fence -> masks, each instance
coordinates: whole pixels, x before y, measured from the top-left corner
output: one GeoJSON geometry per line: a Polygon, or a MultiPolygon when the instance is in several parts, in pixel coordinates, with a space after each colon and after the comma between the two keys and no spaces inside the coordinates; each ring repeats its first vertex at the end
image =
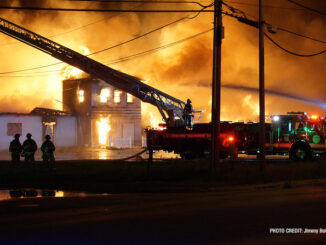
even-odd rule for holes
{"type": "Polygon", "coordinates": [[[112,147],[127,148],[131,148],[132,146],[132,139],[131,137],[123,138],[111,138],[110,136],[109,142],[109,146],[112,147]]]}

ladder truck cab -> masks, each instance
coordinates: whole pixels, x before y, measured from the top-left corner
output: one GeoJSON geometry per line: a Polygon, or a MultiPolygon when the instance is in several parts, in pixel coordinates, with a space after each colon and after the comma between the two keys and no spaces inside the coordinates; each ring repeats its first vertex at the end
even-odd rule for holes
{"type": "MultiPolygon", "coordinates": [[[[289,155],[290,159],[297,160],[306,160],[311,158],[314,156],[325,155],[326,149],[325,141],[326,129],[325,117],[309,116],[303,112],[290,112],[285,115],[276,115],[272,116],[272,123],[266,123],[266,154],[282,155],[287,154],[289,155]]],[[[246,142],[247,154],[257,154],[259,147],[259,123],[257,126],[251,127],[247,124],[247,135],[246,142]]]]}

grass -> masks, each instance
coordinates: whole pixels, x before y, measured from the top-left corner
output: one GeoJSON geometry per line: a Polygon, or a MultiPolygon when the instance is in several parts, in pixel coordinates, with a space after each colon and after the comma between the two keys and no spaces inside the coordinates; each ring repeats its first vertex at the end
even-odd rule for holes
{"type": "Polygon", "coordinates": [[[253,163],[245,164],[238,162],[231,167],[231,162],[225,161],[219,166],[217,174],[211,174],[209,161],[204,159],[201,160],[189,161],[177,159],[159,162],[154,162],[148,170],[148,162],[120,162],[99,160],[81,161],[60,161],[56,163],[56,169],[52,170],[44,167],[41,162],[36,162],[34,166],[27,167],[22,164],[18,167],[13,167],[10,162],[6,161],[0,162],[0,188],[15,188],[24,187],[47,188],[71,190],[117,192],[148,192],[171,191],[206,191],[214,187],[222,186],[254,184],[259,184],[283,181],[289,185],[294,181],[307,179],[326,178],[326,160],[313,161],[309,162],[279,162],[267,163],[265,170],[261,172],[258,164],[253,163]]]}

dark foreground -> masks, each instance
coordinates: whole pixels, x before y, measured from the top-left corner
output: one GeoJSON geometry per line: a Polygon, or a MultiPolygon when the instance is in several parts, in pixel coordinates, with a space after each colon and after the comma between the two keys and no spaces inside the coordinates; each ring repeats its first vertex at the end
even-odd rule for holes
{"type": "Polygon", "coordinates": [[[257,163],[235,162],[226,161],[221,164],[218,174],[212,174],[209,167],[209,162],[205,160],[193,161],[172,160],[155,163],[149,166],[146,162],[82,161],[57,162],[55,169],[45,168],[39,161],[33,166],[12,167],[9,162],[0,162],[0,189],[14,190],[35,188],[45,189],[111,193],[105,196],[88,195],[80,197],[13,198],[0,202],[0,244],[218,244],[326,244],[326,232],[326,221],[325,209],[326,203],[326,161],[320,161],[296,163],[292,162],[269,162],[262,173],[257,163]],[[307,229],[317,229],[318,234],[303,233],[307,229]],[[290,228],[302,229],[300,233],[288,233],[290,228]],[[271,229],[279,229],[273,231],[285,233],[271,233],[271,229]]]}
{"type": "Polygon", "coordinates": [[[23,198],[0,202],[0,244],[170,244],[326,244],[326,233],[311,234],[301,233],[287,233],[289,228],[301,228],[304,233],[305,228],[314,229],[326,228],[326,217],[325,213],[326,197],[326,181],[298,182],[291,189],[279,184],[269,185],[259,185],[243,187],[221,188],[217,191],[200,193],[187,193],[115,194],[107,196],[64,198],[23,198]],[[284,229],[284,233],[270,233],[270,228],[279,228],[284,229]]]}
{"type": "Polygon", "coordinates": [[[205,159],[194,161],[189,161],[178,159],[154,162],[150,165],[145,161],[137,161],[131,162],[99,160],[57,161],[54,169],[43,166],[42,162],[37,162],[29,167],[23,164],[15,167],[8,161],[0,161],[0,189],[24,188],[29,187],[29,188],[84,191],[93,192],[126,193],[153,192],[178,192],[211,191],[220,186],[227,186],[270,183],[273,182],[282,182],[286,185],[291,185],[293,181],[308,179],[326,178],[326,160],[306,162],[293,162],[281,160],[270,160],[267,164],[265,170],[262,172],[257,162],[251,161],[239,160],[235,162],[227,161],[223,161],[218,168],[218,172],[213,175],[210,166],[209,159],[205,159]]]}

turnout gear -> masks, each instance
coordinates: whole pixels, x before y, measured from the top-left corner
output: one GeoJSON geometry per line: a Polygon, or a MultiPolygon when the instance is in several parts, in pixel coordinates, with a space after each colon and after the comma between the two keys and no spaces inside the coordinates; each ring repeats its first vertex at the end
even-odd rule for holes
{"type": "Polygon", "coordinates": [[[18,164],[20,161],[20,155],[22,151],[22,146],[19,140],[20,134],[15,134],[14,138],[15,138],[14,140],[10,142],[9,151],[11,154],[12,163],[18,164]]]}
{"type": "Polygon", "coordinates": [[[46,139],[43,143],[41,147],[41,150],[43,154],[42,159],[43,157],[43,161],[49,168],[50,164],[52,167],[54,164],[55,159],[54,156],[55,147],[53,143],[53,142],[50,141],[51,137],[48,135],[46,135],[45,138],[46,139]]]}
{"type": "Polygon", "coordinates": [[[185,121],[185,125],[191,127],[192,125],[193,109],[193,107],[192,107],[190,99],[187,99],[187,103],[185,104],[183,112],[183,116],[185,121]]]}
{"type": "Polygon", "coordinates": [[[23,143],[22,149],[23,148],[22,156],[26,157],[25,158],[25,162],[34,162],[34,155],[37,149],[37,145],[35,141],[30,137],[32,136],[29,132],[26,136],[27,138],[23,143]]]}

